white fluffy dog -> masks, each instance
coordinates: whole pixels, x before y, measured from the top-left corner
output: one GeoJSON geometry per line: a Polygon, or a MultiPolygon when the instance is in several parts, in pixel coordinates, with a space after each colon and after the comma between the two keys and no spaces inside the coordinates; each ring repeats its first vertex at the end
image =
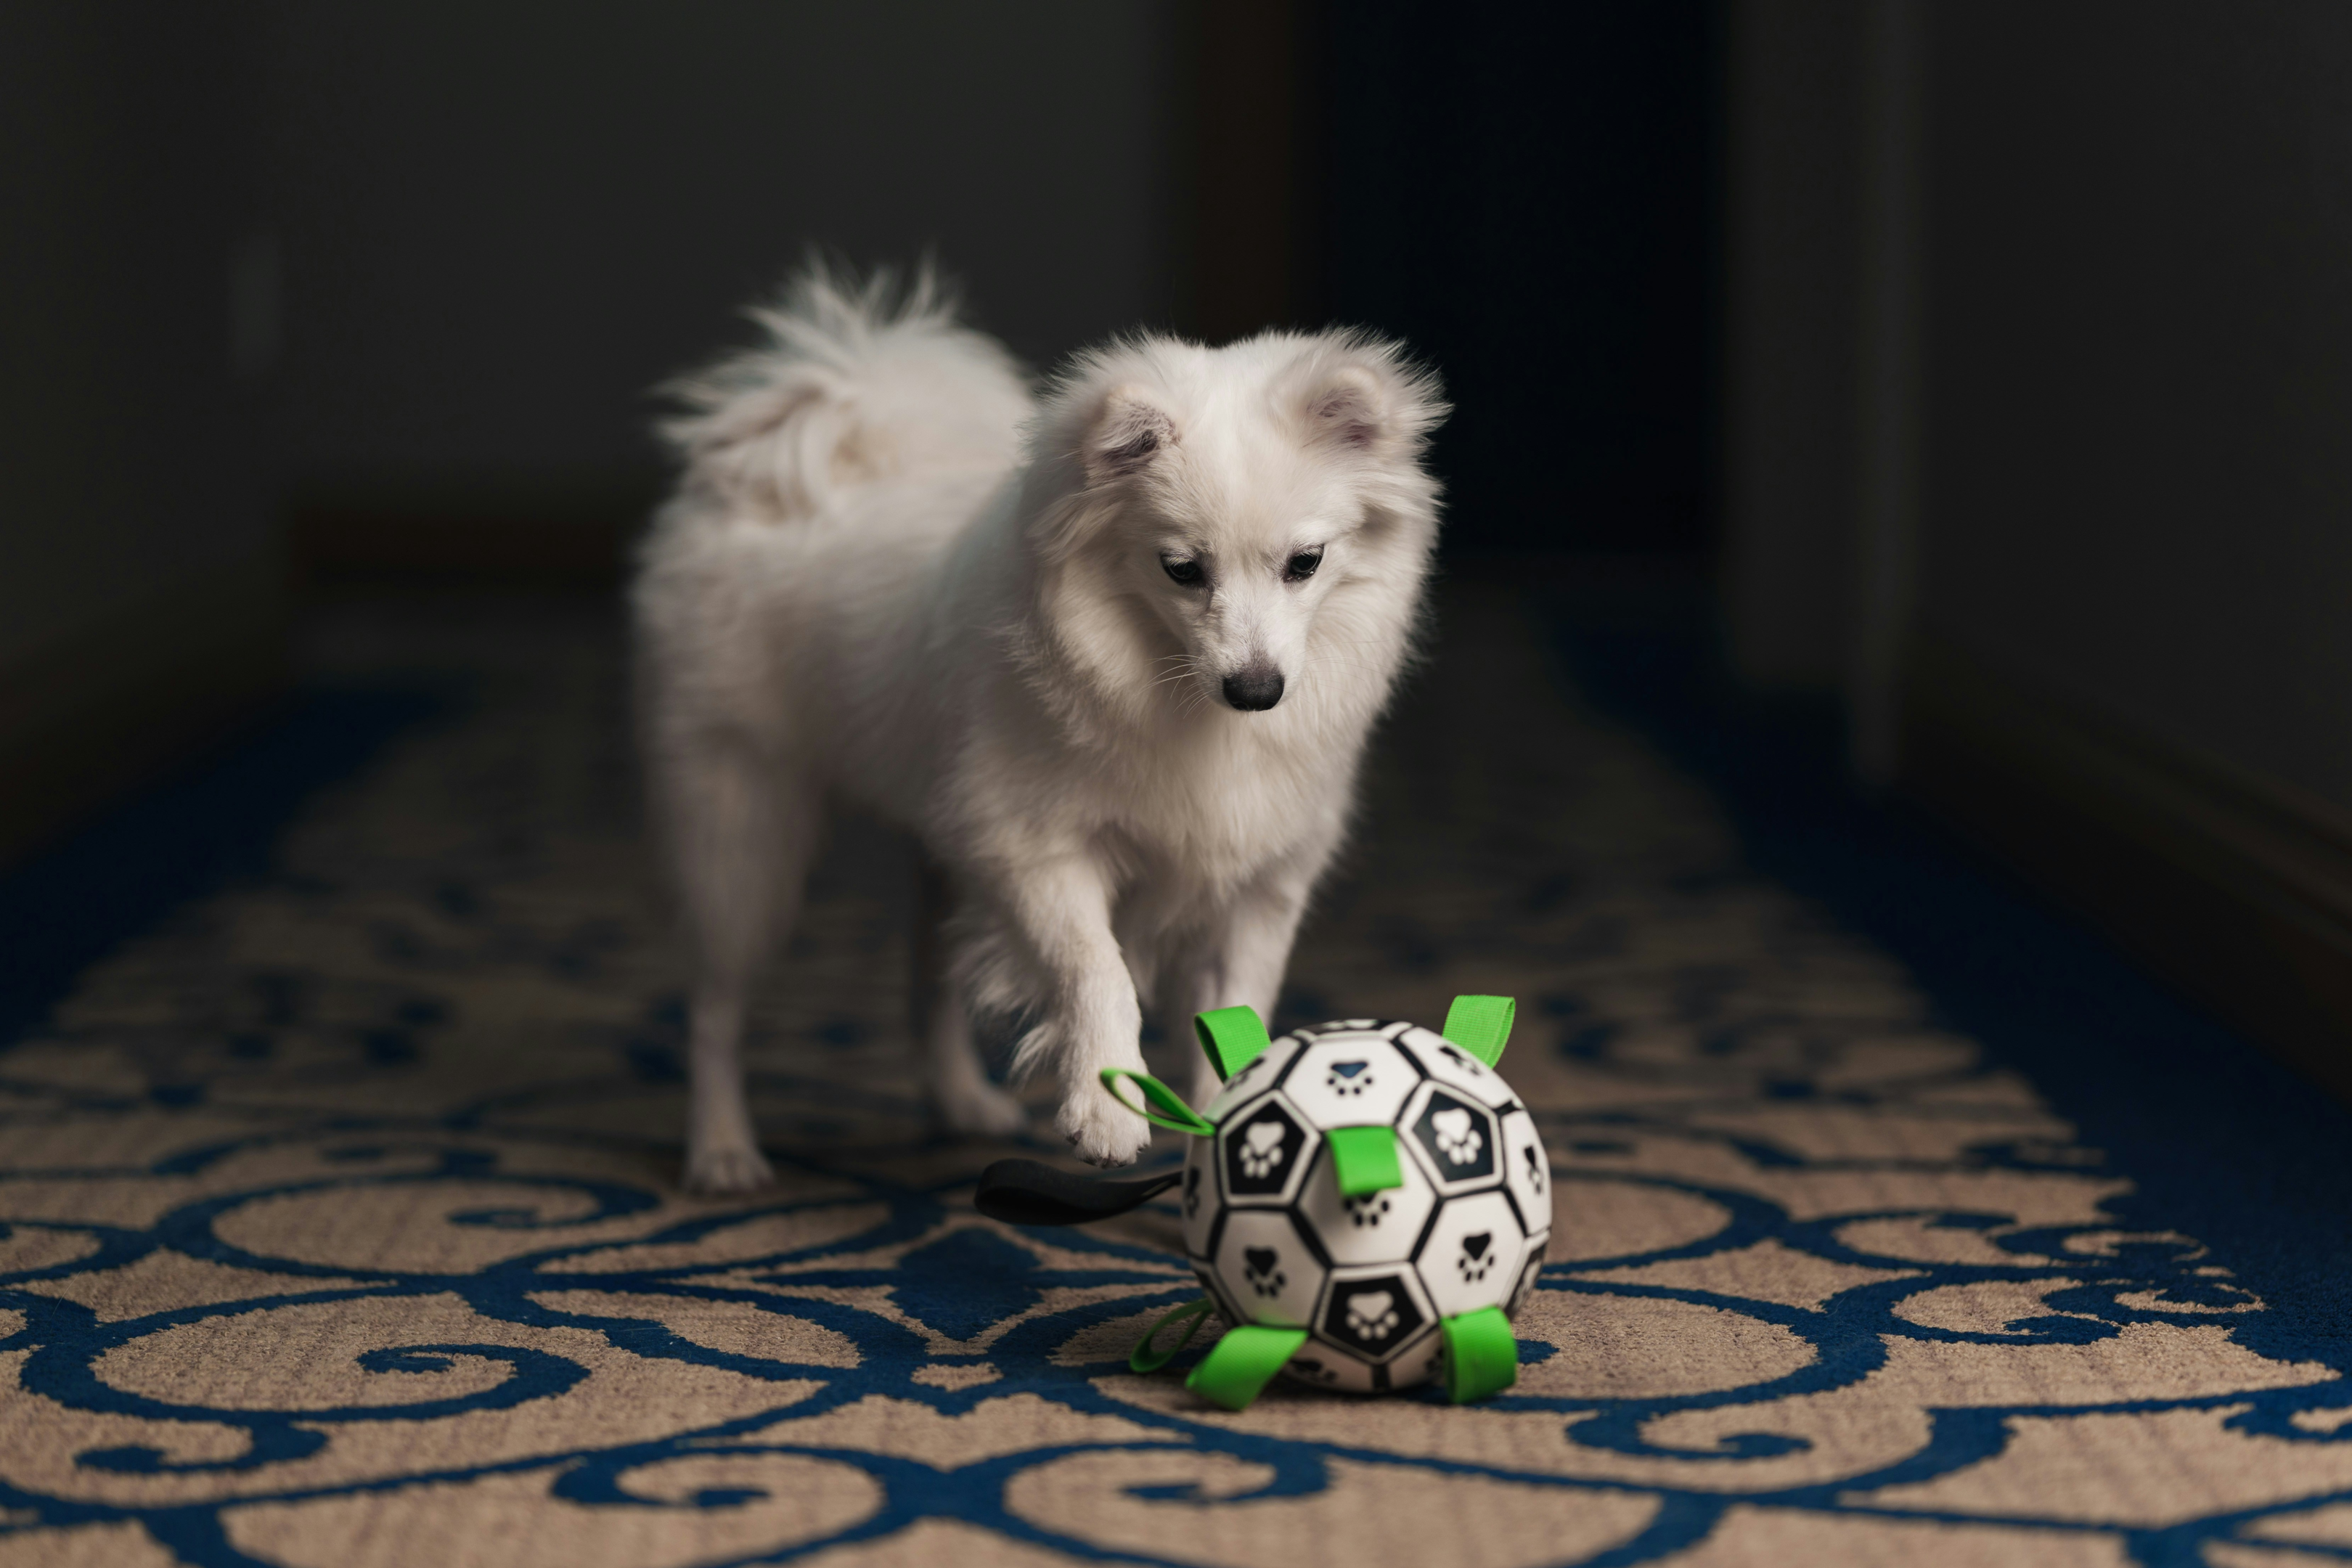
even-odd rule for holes
{"type": "Polygon", "coordinates": [[[936,1110],[951,1131],[1003,1134],[1024,1123],[1019,1102],[990,1082],[971,1040],[974,1012],[1025,1018],[1014,1073],[1052,1068],[1062,1083],[1058,1129],[1087,1162],[1129,1163],[1150,1131],[1102,1089],[1099,1068],[1140,1066],[1141,1005],[1157,1001],[1181,1040],[1194,1012],[1244,1002],[1270,1016],[1304,905],[1348,826],[1360,752],[1408,651],[1437,524],[1438,486],[1420,464],[1427,434],[1446,412],[1434,381],[1391,344],[1356,332],[1269,332],[1220,348],[1138,335],[1085,353],[1035,396],[1001,346],[967,328],[924,279],[896,300],[887,278],[853,290],[813,270],[758,318],[771,340],[678,386],[688,412],[664,427],[687,461],[679,490],[657,516],[635,588],[643,724],[656,812],[677,884],[691,962],[688,1186],[739,1191],[768,1179],[745,1100],[739,1043],[758,965],[790,924],[828,796],[859,802],[919,835],[952,899],[938,995],[922,1027],[936,1110]]]}

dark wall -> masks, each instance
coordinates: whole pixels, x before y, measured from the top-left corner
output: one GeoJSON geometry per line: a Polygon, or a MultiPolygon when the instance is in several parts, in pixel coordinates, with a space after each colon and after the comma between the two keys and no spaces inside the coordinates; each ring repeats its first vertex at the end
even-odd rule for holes
{"type": "Polygon", "coordinates": [[[266,550],[271,510],[265,391],[236,351],[233,282],[260,209],[253,172],[255,79],[243,34],[199,7],[90,4],[0,6],[0,660],[266,550]]]}
{"type": "Polygon", "coordinates": [[[814,243],[864,264],[910,260],[929,249],[963,280],[976,318],[1038,363],[1116,328],[1171,319],[1176,286],[1178,13],[1172,0],[1029,0],[1016,5],[698,0],[686,5],[560,3],[556,0],[344,0],[256,7],[271,142],[266,178],[283,246],[289,477],[309,489],[366,491],[378,486],[544,489],[638,478],[654,468],[646,388],[747,333],[735,311],[814,243]]]}
{"type": "Polygon", "coordinates": [[[1934,8],[1927,80],[1925,474],[1920,610],[1929,628],[2016,677],[2128,720],[2164,740],[2352,808],[2352,7],[2307,0],[2222,8],[2185,0],[2061,5],[1973,0],[1934,8]]]}
{"type": "Polygon", "coordinates": [[[1436,449],[1452,492],[1450,541],[1465,549],[1689,549],[1706,543],[1712,398],[1712,261],[1717,110],[1714,6],[1694,0],[1643,4],[1461,5],[1423,0],[1358,0],[1328,12],[1326,300],[1331,318],[1398,332],[1443,370],[1458,409],[1436,449]]]}

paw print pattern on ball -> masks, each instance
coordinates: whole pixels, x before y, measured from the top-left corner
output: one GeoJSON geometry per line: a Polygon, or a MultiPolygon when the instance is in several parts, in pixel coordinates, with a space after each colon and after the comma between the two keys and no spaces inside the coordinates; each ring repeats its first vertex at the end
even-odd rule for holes
{"type": "Polygon", "coordinates": [[[1221,1173],[1226,1200],[1244,1204],[1285,1202],[1296,1193],[1303,1173],[1309,1140],[1307,1122],[1277,1094],[1269,1094],[1236,1110],[1219,1129],[1217,1142],[1222,1152],[1221,1173]]]}
{"type": "Polygon", "coordinates": [[[1497,1131],[1493,1112],[1434,1082],[1424,1086],[1407,1112],[1408,1142],[1443,1191],[1454,1192],[1492,1184],[1502,1173],[1496,1155],[1497,1131]]]}
{"type": "Polygon", "coordinates": [[[1534,1121],[1480,1056],[1410,1024],[1350,1020],[1287,1034],[1235,1073],[1187,1154],[1187,1176],[1177,1196],[1188,1252],[1212,1283],[1210,1292],[1234,1327],[1307,1331],[1309,1342],[1289,1360],[1288,1375],[1304,1384],[1368,1393],[1409,1386],[1447,1368],[1448,1321],[1505,1307],[1549,1226],[1549,1173],[1534,1121]],[[1229,1092],[1247,1072],[1249,1088],[1229,1092]]]}
{"type": "Polygon", "coordinates": [[[1383,1340],[1401,1324],[1401,1316],[1394,1307],[1394,1297],[1388,1290],[1359,1291],[1348,1299],[1346,1306],[1347,1329],[1349,1333],[1366,1342],[1374,1342],[1383,1340]]]}
{"type": "Polygon", "coordinates": [[[1339,1193],[1335,1163],[1327,1151],[1316,1152],[1294,1208],[1303,1230],[1319,1242],[1325,1258],[1335,1265],[1392,1265],[1405,1260],[1439,1206],[1438,1193],[1419,1162],[1399,1151],[1399,1185],[1351,1198],[1339,1193]]]}
{"type": "Polygon", "coordinates": [[[1280,1327],[1309,1327],[1327,1273],[1287,1214],[1281,1210],[1235,1209],[1223,1214],[1211,1264],[1225,1283],[1223,1296],[1243,1311],[1238,1321],[1280,1327]]]}
{"type": "Polygon", "coordinates": [[[1338,1385],[1341,1381],[1339,1373],[1318,1358],[1302,1354],[1294,1356],[1284,1369],[1294,1376],[1325,1386],[1338,1385]]]}
{"type": "Polygon", "coordinates": [[[1387,1387],[1391,1381],[1391,1363],[1417,1348],[1423,1336],[1436,1332],[1436,1317],[1412,1269],[1390,1268],[1339,1270],[1328,1286],[1315,1325],[1318,1337],[1371,1364],[1371,1386],[1387,1387]]]}
{"type": "Polygon", "coordinates": [[[1518,1224],[1512,1201],[1504,1191],[1489,1189],[1448,1199],[1418,1247],[1415,1262],[1439,1317],[1448,1317],[1506,1301],[1513,1291],[1531,1240],[1518,1224]]]}
{"type": "Polygon", "coordinates": [[[1473,1125],[1471,1114],[1467,1110],[1457,1107],[1433,1111],[1431,1121],[1439,1151],[1449,1163],[1457,1166],[1470,1165],[1477,1160],[1483,1146],[1482,1133],[1473,1125]]]}
{"type": "Polygon", "coordinates": [[[1287,1276],[1280,1268],[1280,1253],[1272,1247],[1250,1247],[1244,1248],[1243,1254],[1244,1264],[1244,1279],[1260,1298],[1277,1297],[1287,1285],[1287,1276]]]}
{"type": "Polygon", "coordinates": [[[1257,1121],[1245,1128],[1239,1151],[1239,1158],[1244,1173],[1252,1178],[1264,1177],[1276,1169],[1285,1159],[1284,1127],[1270,1118],[1257,1121]]]}
{"type": "Polygon", "coordinates": [[[1281,1081],[1282,1092],[1311,1123],[1325,1126],[1391,1122],[1423,1076],[1415,1058],[1378,1032],[1353,1030],[1320,1037],[1307,1045],[1281,1081]]]}

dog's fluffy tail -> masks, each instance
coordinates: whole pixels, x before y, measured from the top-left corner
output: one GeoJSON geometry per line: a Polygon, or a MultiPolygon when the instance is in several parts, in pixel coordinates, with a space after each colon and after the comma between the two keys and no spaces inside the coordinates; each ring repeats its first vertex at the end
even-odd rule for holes
{"type": "Polygon", "coordinates": [[[1004,467],[1013,462],[1032,403],[1022,372],[999,343],[960,324],[956,300],[927,262],[902,285],[898,273],[880,269],[862,281],[814,259],[788,281],[776,302],[750,310],[765,340],[664,387],[684,410],[657,427],[688,464],[687,486],[719,500],[730,510],[784,521],[823,518],[847,488],[921,470],[1004,467]]]}

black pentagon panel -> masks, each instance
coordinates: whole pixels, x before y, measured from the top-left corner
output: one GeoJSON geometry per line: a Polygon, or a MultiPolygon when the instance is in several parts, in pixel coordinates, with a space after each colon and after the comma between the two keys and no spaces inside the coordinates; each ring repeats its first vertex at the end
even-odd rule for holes
{"type": "Polygon", "coordinates": [[[1278,1097],[1271,1095],[1234,1113],[1219,1130],[1220,1173],[1227,1200],[1239,1203],[1280,1203],[1294,1191],[1310,1143],[1310,1135],[1300,1117],[1278,1097]]]}
{"type": "Polygon", "coordinates": [[[1443,1087],[1431,1086],[1409,1111],[1408,1136],[1442,1188],[1449,1191],[1494,1180],[1500,1170],[1497,1131],[1493,1115],[1484,1106],[1443,1087]]]}
{"type": "Polygon", "coordinates": [[[1402,1270],[1336,1280],[1327,1294],[1317,1332],[1370,1362],[1383,1362],[1412,1342],[1431,1320],[1402,1270]]]}

